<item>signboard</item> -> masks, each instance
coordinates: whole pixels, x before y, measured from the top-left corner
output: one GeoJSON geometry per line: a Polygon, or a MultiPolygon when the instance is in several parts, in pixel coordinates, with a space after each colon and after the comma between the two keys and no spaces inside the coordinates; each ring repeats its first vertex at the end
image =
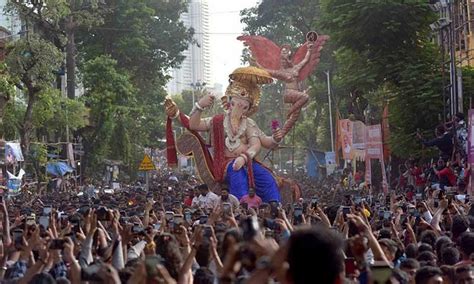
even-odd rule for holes
{"type": "Polygon", "coordinates": [[[383,155],[383,148],[382,135],[381,124],[371,125],[366,127],[366,133],[367,137],[366,139],[367,143],[366,148],[366,183],[371,185],[371,159],[377,159],[380,161],[382,170],[382,187],[385,194],[389,193],[388,192],[388,186],[383,155]]]}
{"type": "Polygon", "coordinates": [[[139,170],[142,171],[149,171],[156,170],[156,168],[151,159],[149,155],[145,155],[139,167],[139,170]]]}
{"type": "MultiPolygon", "coordinates": [[[[474,167],[474,109],[470,109],[468,113],[468,161],[470,165],[471,169],[473,169],[474,167]]],[[[474,192],[473,183],[474,183],[473,176],[473,170],[471,170],[470,173],[469,181],[467,189],[467,194],[472,197],[474,192]]]]}

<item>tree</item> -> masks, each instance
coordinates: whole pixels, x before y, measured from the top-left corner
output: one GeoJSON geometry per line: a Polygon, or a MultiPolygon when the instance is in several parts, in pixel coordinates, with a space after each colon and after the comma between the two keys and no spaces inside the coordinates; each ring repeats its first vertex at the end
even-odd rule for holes
{"type": "Polygon", "coordinates": [[[8,101],[14,96],[14,84],[13,80],[8,72],[6,67],[4,63],[0,63],[0,124],[2,123],[3,115],[4,115],[4,111],[8,101]]]}
{"type": "Polygon", "coordinates": [[[140,128],[140,121],[136,119],[135,123],[126,128],[124,126],[124,117],[129,117],[130,113],[134,112],[136,103],[135,96],[136,91],[130,81],[129,75],[117,69],[117,62],[108,56],[101,56],[86,62],[83,67],[84,73],[83,81],[85,89],[85,94],[83,98],[86,106],[90,108],[90,124],[79,131],[83,138],[84,148],[86,154],[82,165],[88,173],[97,173],[99,166],[103,165],[103,158],[127,158],[122,154],[115,156],[109,155],[112,153],[129,153],[131,140],[125,137],[135,137],[129,134],[132,127],[140,128]],[[114,137],[114,133],[119,136],[114,137]]]}
{"type": "MultiPolygon", "coordinates": [[[[126,76],[126,81],[133,90],[130,94],[134,104],[128,108],[124,108],[122,104],[118,105],[123,112],[117,119],[121,125],[106,122],[106,130],[118,133],[120,128],[128,129],[124,139],[130,139],[131,155],[128,159],[133,160],[142,147],[163,147],[165,114],[161,103],[166,95],[164,87],[167,81],[170,68],[177,67],[185,57],[181,53],[186,50],[192,38],[192,30],[186,28],[180,19],[180,15],[186,10],[187,5],[185,1],[143,0],[133,1],[115,0],[106,2],[111,13],[105,15],[103,24],[89,29],[82,29],[77,33],[79,57],[84,64],[80,64],[80,72],[84,80],[89,80],[91,76],[100,76],[99,70],[87,67],[94,61],[98,65],[97,59],[105,64],[104,56],[114,61],[113,67],[116,73],[126,76]]],[[[93,159],[89,156],[90,160],[98,161],[100,157],[110,154],[111,158],[125,158],[119,154],[125,146],[114,139],[108,149],[93,159]]],[[[101,88],[112,89],[110,85],[104,86],[99,84],[98,88],[92,85],[91,90],[101,88]]],[[[98,137],[108,137],[109,133],[102,133],[98,137]]],[[[93,109],[90,116],[96,117],[93,109]]],[[[112,100],[111,104],[117,103],[112,100]]],[[[99,153],[98,149],[93,150],[99,153]]]]}
{"type": "Polygon", "coordinates": [[[46,0],[44,1],[9,1],[8,10],[14,10],[27,23],[29,23],[42,38],[51,42],[59,49],[66,52],[67,91],[67,96],[72,99],[75,99],[76,77],[76,44],[75,37],[76,31],[80,28],[90,28],[95,25],[102,23],[102,15],[106,12],[104,0],[46,0]]]}
{"type": "Polygon", "coordinates": [[[55,78],[53,71],[58,70],[63,58],[61,52],[52,44],[40,38],[36,35],[32,35],[18,40],[12,43],[5,61],[10,74],[19,82],[18,87],[21,89],[26,101],[26,109],[19,129],[22,149],[27,154],[30,145],[32,132],[34,130],[33,119],[34,109],[42,96],[49,91],[55,78]]]}
{"type": "Polygon", "coordinates": [[[372,102],[372,106],[380,106],[389,100],[390,104],[391,145],[393,152],[400,157],[407,157],[411,155],[419,155],[421,147],[413,137],[418,128],[430,132],[439,121],[437,114],[442,111],[441,63],[438,49],[430,41],[430,24],[436,19],[425,1],[405,1],[401,0],[379,1],[359,1],[325,0],[323,7],[323,24],[330,32],[331,39],[336,47],[337,73],[336,82],[338,88],[372,102]],[[377,94],[384,94],[384,97],[377,97],[377,94]]]}

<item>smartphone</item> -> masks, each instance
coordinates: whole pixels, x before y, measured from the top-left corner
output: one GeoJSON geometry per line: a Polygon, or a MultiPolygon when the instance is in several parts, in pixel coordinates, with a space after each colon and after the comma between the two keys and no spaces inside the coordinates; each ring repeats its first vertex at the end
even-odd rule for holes
{"type": "Polygon", "coordinates": [[[390,220],[391,218],[391,212],[389,211],[385,211],[384,214],[384,216],[383,216],[385,220],[390,220]]]}
{"type": "Polygon", "coordinates": [[[232,211],[232,207],[230,203],[225,202],[226,203],[223,203],[222,207],[224,217],[225,216],[230,216],[232,211]]]}
{"type": "Polygon", "coordinates": [[[184,220],[189,223],[193,222],[192,221],[192,213],[189,211],[185,211],[184,214],[184,220]]]}
{"type": "Polygon", "coordinates": [[[201,215],[199,218],[199,224],[206,224],[208,220],[208,216],[206,215],[201,215]]]}
{"type": "Polygon", "coordinates": [[[18,230],[17,232],[13,232],[13,240],[15,249],[18,251],[22,250],[24,242],[23,241],[23,230],[18,230]]]}
{"type": "Polygon", "coordinates": [[[62,250],[64,249],[64,245],[66,242],[66,240],[64,239],[53,239],[50,244],[49,248],[53,250],[62,250]]]}
{"type": "Polygon", "coordinates": [[[343,206],[342,209],[343,216],[346,221],[347,217],[347,214],[350,214],[351,212],[351,208],[348,206],[343,206]]]}
{"type": "Polygon", "coordinates": [[[184,215],[176,214],[175,214],[173,218],[173,220],[174,224],[178,226],[182,224],[184,219],[183,216],[184,215]]]}
{"type": "Polygon", "coordinates": [[[165,213],[165,217],[166,221],[170,221],[174,218],[174,214],[175,215],[173,211],[166,211],[165,213]]]}
{"type": "Polygon", "coordinates": [[[12,235],[14,240],[21,239],[23,238],[23,230],[19,229],[16,229],[12,231],[12,235]]]}
{"type": "Polygon", "coordinates": [[[0,203],[3,203],[3,195],[0,195],[0,203]]]}
{"type": "Polygon", "coordinates": [[[376,261],[371,267],[372,276],[372,280],[376,283],[387,283],[387,282],[390,278],[392,274],[392,270],[389,265],[383,262],[378,262],[376,261]]]}
{"type": "Polygon", "coordinates": [[[303,208],[299,207],[295,207],[294,212],[294,217],[301,217],[303,213],[303,208]]]}
{"type": "Polygon", "coordinates": [[[415,219],[415,224],[414,224],[416,228],[418,226],[421,220],[421,217],[419,216],[418,215],[415,219]]]}
{"type": "Polygon", "coordinates": [[[208,239],[212,236],[212,226],[208,225],[205,225],[203,228],[203,236],[208,239]]]}
{"type": "Polygon", "coordinates": [[[453,192],[449,192],[447,195],[448,204],[451,204],[454,198],[454,194],[453,192]]]}
{"type": "Polygon", "coordinates": [[[50,215],[52,211],[52,206],[45,206],[43,209],[43,215],[50,215]]]}
{"type": "Polygon", "coordinates": [[[259,231],[259,227],[258,220],[255,215],[247,218],[242,221],[241,225],[243,232],[243,237],[244,241],[249,241],[253,239],[257,234],[259,231]]]}
{"type": "Polygon", "coordinates": [[[349,277],[355,275],[356,269],[356,263],[354,258],[353,257],[349,257],[345,259],[345,271],[346,277],[349,277]]]}
{"type": "Polygon", "coordinates": [[[417,193],[415,196],[415,199],[418,200],[422,200],[422,194],[421,193],[417,193]]]}
{"type": "Polygon", "coordinates": [[[161,223],[158,223],[154,224],[153,228],[155,229],[153,230],[159,231],[161,227],[161,223]]]}
{"type": "Polygon", "coordinates": [[[113,218],[112,217],[109,211],[106,207],[100,207],[96,212],[98,222],[99,221],[109,221],[113,218]]]}
{"type": "Polygon", "coordinates": [[[402,228],[402,229],[406,229],[406,225],[408,220],[408,215],[406,214],[402,214],[400,218],[400,224],[402,228]]]}
{"type": "Polygon", "coordinates": [[[274,219],[271,219],[267,218],[265,219],[264,219],[263,223],[264,227],[265,227],[271,230],[275,230],[277,226],[277,225],[274,219]]]}
{"type": "Polygon", "coordinates": [[[138,224],[134,224],[132,228],[132,233],[137,234],[139,234],[143,232],[145,230],[138,224]]]}
{"type": "Polygon", "coordinates": [[[354,200],[355,205],[356,204],[360,204],[362,200],[361,201],[361,197],[355,197],[354,200]]]}
{"type": "Polygon", "coordinates": [[[412,207],[408,208],[408,214],[412,216],[414,216],[416,211],[416,208],[412,207]]]}
{"type": "Polygon", "coordinates": [[[278,218],[279,212],[279,202],[276,200],[271,200],[270,202],[269,200],[270,210],[270,214],[272,219],[278,218]]]}
{"type": "Polygon", "coordinates": [[[438,208],[439,206],[439,200],[440,199],[436,198],[434,200],[434,208],[438,208]]]}
{"type": "Polygon", "coordinates": [[[40,216],[39,219],[38,224],[46,230],[48,229],[50,221],[50,217],[48,216],[40,216]]]}
{"type": "Polygon", "coordinates": [[[318,199],[317,197],[313,197],[311,200],[311,206],[312,208],[316,208],[318,205],[318,199]]]}

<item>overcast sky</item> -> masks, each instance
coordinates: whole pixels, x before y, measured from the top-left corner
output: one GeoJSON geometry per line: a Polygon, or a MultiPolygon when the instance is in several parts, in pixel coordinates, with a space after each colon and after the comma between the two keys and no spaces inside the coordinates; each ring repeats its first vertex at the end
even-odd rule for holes
{"type": "Polygon", "coordinates": [[[213,83],[218,83],[222,84],[225,90],[228,80],[228,76],[233,70],[241,65],[240,59],[243,47],[242,43],[235,38],[242,33],[243,26],[240,22],[240,10],[252,7],[256,5],[259,0],[208,0],[210,19],[210,40],[211,50],[213,83]]]}

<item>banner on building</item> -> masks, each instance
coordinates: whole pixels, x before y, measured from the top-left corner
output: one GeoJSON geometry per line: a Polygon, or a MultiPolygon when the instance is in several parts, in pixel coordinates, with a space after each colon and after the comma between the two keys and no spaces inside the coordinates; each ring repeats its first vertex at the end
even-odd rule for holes
{"type": "Polygon", "coordinates": [[[18,162],[24,161],[24,158],[22,153],[20,144],[18,143],[9,142],[5,144],[5,160],[6,164],[14,164],[18,162]]]}
{"type": "MultiPolygon", "coordinates": [[[[470,165],[471,169],[473,169],[474,169],[474,109],[470,109],[468,113],[468,161],[470,165]]],[[[470,175],[469,182],[467,190],[468,190],[467,194],[472,198],[474,191],[474,183],[473,176],[474,178],[473,171],[474,170],[470,170],[470,175]]]]}
{"type": "Polygon", "coordinates": [[[371,159],[377,159],[381,162],[382,176],[382,187],[385,194],[389,193],[388,192],[388,186],[385,168],[383,153],[383,146],[381,124],[371,125],[366,127],[366,142],[367,140],[366,149],[366,180],[367,184],[371,184],[371,159]]]}
{"type": "Polygon", "coordinates": [[[353,129],[353,122],[348,119],[342,119],[344,120],[339,120],[340,139],[341,143],[343,158],[345,160],[351,160],[352,158],[352,141],[353,135],[352,137],[353,129]]]}

